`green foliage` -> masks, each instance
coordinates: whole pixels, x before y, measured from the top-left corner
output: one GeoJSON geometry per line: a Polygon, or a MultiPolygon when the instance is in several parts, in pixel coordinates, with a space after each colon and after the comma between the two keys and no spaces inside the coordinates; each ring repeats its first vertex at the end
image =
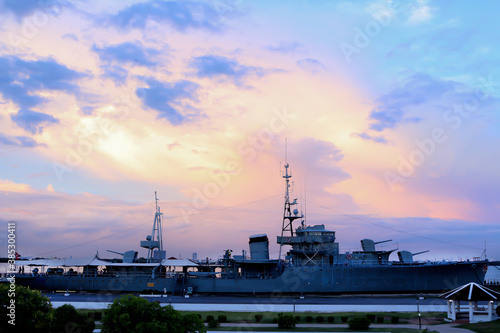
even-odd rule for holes
{"type": "Polygon", "coordinates": [[[291,314],[278,313],[278,327],[281,329],[288,329],[295,328],[296,324],[295,317],[291,314]]]}
{"type": "Polygon", "coordinates": [[[255,318],[256,322],[261,322],[263,318],[263,315],[261,314],[255,314],[255,318]]]}
{"type": "Polygon", "coordinates": [[[324,317],[322,316],[318,316],[317,315],[316,320],[318,323],[322,323],[324,321],[324,317]]]}
{"type": "Polygon", "coordinates": [[[219,315],[218,317],[218,321],[221,323],[223,323],[227,322],[227,316],[225,315],[219,315]]]}
{"type": "Polygon", "coordinates": [[[335,321],[335,317],[333,316],[328,316],[327,319],[329,323],[333,323],[335,321]]]}
{"type": "Polygon", "coordinates": [[[346,316],[341,316],[341,320],[344,324],[345,323],[348,321],[348,317],[346,316]]]}
{"type": "MultiPolygon", "coordinates": [[[[187,314],[185,315],[181,315],[181,319],[180,323],[182,328],[181,332],[186,333],[205,332],[205,328],[203,323],[199,316],[198,316],[194,314],[187,314]]],[[[166,331],[169,332],[173,332],[171,331],[166,331]]]]}
{"type": "Polygon", "coordinates": [[[38,291],[34,291],[28,288],[16,285],[12,292],[10,289],[10,284],[0,284],[0,331],[5,332],[50,332],[53,322],[53,309],[51,304],[49,298],[43,295],[38,291]],[[15,320],[15,326],[8,323],[8,321],[13,319],[15,320]],[[8,307],[15,307],[12,311],[8,307]],[[11,300],[16,300],[12,304],[11,300]],[[15,295],[11,294],[15,291],[15,295]]]}
{"type": "Polygon", "coordinates": [[[377,319],[377,323],[383,323],[384,321],[384,317],[382,316],[378,316],[377,319]]]}
{"type": "Polygon", "coordinates": [[[202,322],[198,316],[194,314],[182,315],[170,306],[162,307],[158,302],[150,302],[142,298],[131,295],[125,295],[120,298],[115,299],[111,306],[106,310],[102,323],[102,333],[122,333],[126,332],[145,333],[155,333],[159,332],[178,333],[184,333],[205,332],[205,328],[202,322]]]}
{"type": "Polygon", "coordinates": [[[369,319],[360,317],[356,317],[348,321],[349,327],[349,329],[354,330],[368,330],[370,325],[370,323],[369,319]]]}
{"type": "Polygon", "coordinates": [[[306,321],[307,323],[311,323],[313,321],[313,317],[309,315],[307,316],[306,317],[306,321]]]}
{"type": "Polygon", "coordinates": [[[295,316],[295,319],[296,323],[299,323],[301,319],[301,316],[295,316]]]}
{"type": "Polygon", "coordinates": [[[213,315],[209,315],[206,317],[206,321],[207,323],[211,321],[214,321],[215,319],[213,315]]]}
{"type": "Polygon", "coordinates": [[[217,321],[213,319],[207,322],[209,323],[207,324],[209,328],[216,328],[220,327],[220,323],[217,321]]]}
{"type": "Polygon", "coordinates": [[[95,324],[94,320],[83,315],[79,315],[73,305],[65,304],[55,309],[53,316],[54,316],[53,332],[71,332],[92,333],[95,328],[95,324]]]}
{"type": "Polygon", "coordinates": [[[399,322],[399,316],[391,316],[391,323],[396,324],[399,322]]]}
{"type": "Polygon", "coordinates": [[[374,314],[369,314],[365,317],[371,321],[369,322],[374,322],[376,317],[374,314]]]}

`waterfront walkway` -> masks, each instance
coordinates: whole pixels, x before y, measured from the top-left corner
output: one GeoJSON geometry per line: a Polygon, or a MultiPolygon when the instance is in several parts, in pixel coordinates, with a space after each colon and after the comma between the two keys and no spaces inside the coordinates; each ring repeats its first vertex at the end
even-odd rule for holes
{"type": "MultiPolygon", "coordinates": [[[[453,327],[459,324],[449,324],[429,325],[422,325],[422,329],[428,328],[430,332],[431,331],[435,331],[441,333],[475,333],[469,330],[455,327],[453,327]]],[[[254,328],[259,327],[272,327],[276,328],[278,324],[254,323],[221,323],[221,327],[234,327],[243,328],[250,327],[254,328]]],[[[346,324],[317,324],[312,323],[308,324],[297,324],[296,327],[299,328],[346,328],[349,326],[346,324]]],[[[391,328],[406,328],[417,329],[420,327],[418,325],[406,324],[371,324],[369,328],[387,328],[389,333],[391,328]]],[[[224,331],[224,333],[228,333],[231,331],[224,331]]],[[[253,331],[253,333],[260,333],[257,331],[253,331]]],[[[239,330],[238,333],[241,333],[242,330],[239,330]]],[[[261,332],[264,333],[270,333],[268,332],[261,332]]]]}
{"type": "MultiPolygon", "coordinates": [[[[469,330],[453,327],[457,324],[442,324],[438,325],[422,326],[422,329],[428,328],[431,331],[435,331],[441,333],[475,333],[469,330]]],[[[250,327],[254,328],[261,327],[270,327],[277,328],[277,324],[240,323],[242,324],[234,323],[222,323],[221,327],[236,327],[241,329],[233,331],[223,331],[225,333],[242,333],[242,329],[250,327]]],[[[378,328],[387,329],[386,333],[390,333],[392,328],[405,328],[418,329],[418,325],[400,324],[372,324],[369,328],[378,328]]],[[[297,324],[296,328],[344,328],[349,327],[345,324],[297,324]]],[[[252,331],[252,333],[269,333],[269,331],[252,331]]],[[[282,333],[298,333],[297,331],[289,332],[278,330],[282,333]]],[[[208,330],[207,333],[220,333],[221,331],[212,331],[208,330]]],[[[101,329],[95,329],[93,333],[100,333],[101,329]]],[[[324,332],[307,332],[310,333],[326,333],[324,332]]],[[[334,332],[327,332],[330,333],[336,333],[334,332]]],[[[356,333],[354,330],[352,333],[356,333]]],[[[378,333],[384,333],[383,331],[378,333]]]]}

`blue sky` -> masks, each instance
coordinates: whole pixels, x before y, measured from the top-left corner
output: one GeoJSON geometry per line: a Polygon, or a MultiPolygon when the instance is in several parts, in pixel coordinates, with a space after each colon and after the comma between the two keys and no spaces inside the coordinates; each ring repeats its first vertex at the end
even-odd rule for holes
{"type": "Polygon", "coordinates": [[[80,256],[108,249],[122,251],[134,248],[149,231],[153,215],[153,192],[158,191],[166,217],[167,252],[174,256],[218,256],[225,248],[244,249],[251,233],[266,233],[272,238],[279,233],[283,186],[278,170],[284,159],[284,140],[288,140],[288,159],[295,173],[295,196],[306,200],[309,224],[323,223],[335,230],[342,249],[357,248],[361,238],[394,239],[392,246],[416,252],[429,249],[421,258],[434,260],[468,258],[481,255],[485,242],[490,258],[500,258],[499,225],[500,202],[498,165],[500,82],[496,2],[436,1],[299,1],[279,2],[232,0],[194,1],[54,1],[48,5],[35,1],[16,2],[0,0],[0,221],[17,221],[21,253],[28,255],[80,256]]]}

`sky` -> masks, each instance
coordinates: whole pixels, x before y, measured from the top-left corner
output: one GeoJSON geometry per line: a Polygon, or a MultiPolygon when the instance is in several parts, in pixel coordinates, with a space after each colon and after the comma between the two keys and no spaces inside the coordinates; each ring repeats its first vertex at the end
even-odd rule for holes
{"type": "Polygon", "coordinates": [[[156,191],[163,216],[163,235],[167,256],[190,258],[195,251],[199,258],[219,258],[227,248],[236,254],[248,249],[248,236],[264,233],[269,236],[271,257],[278,258],[277,236],[281,230],[284,195],[283,165],[288,162],[293,175],[292,198],[299,198],[297,208],[305,213],[309,225],[324,224],[326,229],[334,230],[342,251],[359,250],[361,239],[392,240],[379,246],[381,250],[430,251],[417,257],[422,260],[459,260],[482,256],[484,249],[489,259],[500,259],[500,175],[498,169],[500,161],[500,86],[498,2],[440,1],[256,1],[234,0],[192,1],[148,1],[0,0],[0,199],[1,245],[7,252],[7,222],[16,222],[16,248],[23,256],[72,257],[95,255],[115,257],[106,250],[121,252],[133,249],[146,256],[138,243],[151,233],[156,191]]]}

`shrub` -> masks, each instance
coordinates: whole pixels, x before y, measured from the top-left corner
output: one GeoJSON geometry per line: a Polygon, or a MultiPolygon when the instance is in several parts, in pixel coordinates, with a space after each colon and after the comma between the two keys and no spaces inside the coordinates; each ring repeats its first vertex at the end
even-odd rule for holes
{"type": "Polygon", "coordinates": [[[328,316],[327,319],[329,323],[333,323],[335,321],[335,317],[333,316],[328,316]]]}
{"type": "Polygon", "coordinates": [[[299,323],[301,319],[301,316],[295,316],[295,319],[296,323],[299,323]]]}
{"type": "Polygon", "coordinates": [[[377,317],[373,314],[369,314],[366,316],[369,321],[370,319],[370,322],[374,322],[376,318],[377,317]]]}
{"type": "Polygon", "coordinates": [[[360,317],[356,317],[348,321],[349,327],[349,329],[356,330],[368,330],[370,325],[370,323],[369,319],[360,317]]]}
{"type": "Polygon", "coordinates": [[[214,321],[215,319],[213,315],[207,315],[206,320],[207,323],[211,321],[214,321]]]}
{"type": "Polygon", "coordinates": [[[202,315],[201,314],[197,314],[198,318],[201,319],[202,319],[202,315]]]}
{"type": "Polygon", "coordinates": [[[92,333],[95,327],[95,321],[88,317],[83,315],[79,315],[73,305],[65,304],[55,309],[54,314],[54,330],[58,332],[77,331],[87,333],[85,332],[92,333]]]}
{"type": "Polygon", "coordinates": [[[142,298],[131,295],[125,295],[114,300],[111,306],[104,312],[104,316],[102,322],[102,333],[121,332],[132,332],[136,333],[155,332],[184,332],[188,333],[195,332],[204,332],[205,328],[202,321],[194,314],[189,314],[183,315],[171,306],[166,306],[162,307],[158,302],[150,302],[142,298]]]}
{"type": "Polygon", "coordinates": [[[209,321],[208,322],[208,327],[211,328],[218,328],[220,325],[221,324],[217,321],[213,319],[209,321]]]}
{"type": "Polygon", "coordinates": [[[261,322],[263,318],[263,315],[261,314],[255,314],[255,318],[256,322],[261,322]]]}
{"type": "Polygon", "coordinates": [[[348,317],[344,316],[341,316],[341,320],[344,324],[345,323],[348,321],[348,317]]]}
{"type": "Polygon", "coordinates": [[[306,317],[306,321],[307,323],[311,323],[313,321],[313,317],[309,315],[307,316],[306,317]]]}
{"type": "Polygon", "coordinates": [[[278,317],[277,319],[276,317],[272,319],[273,324],[274,323],[278,323],[278,317]]]}
{"type": "Polygon", "coordinates": [[[278,327],[281,329],[290,329],[295,327],[296,326],[295,317],[291,314],[278,313],[278,327]]]}
{"type": "Polygon", "coordinates": [[[324,321],[324,317],[322,316],[317,316],[316,319],[317,322],[320,323],[324,321]]]}
{"type": "Polygon", "coordinates": [[[382,316],[378,316],[377,319],[378,324],[379,323],[383,323],[384,321],[384,317],[382,316]]]}
{"type": "Polygon", "coordinates": [[[399,316],[392,316],[391,319],[391,323],[396,324],[399,322],[399,316]]]}
{"type": "Polygon", "coordinates": [[[225,315],[218,315],[218,320],[220,323],[224,323],[227,322],[227,316],[225,315]]]}

